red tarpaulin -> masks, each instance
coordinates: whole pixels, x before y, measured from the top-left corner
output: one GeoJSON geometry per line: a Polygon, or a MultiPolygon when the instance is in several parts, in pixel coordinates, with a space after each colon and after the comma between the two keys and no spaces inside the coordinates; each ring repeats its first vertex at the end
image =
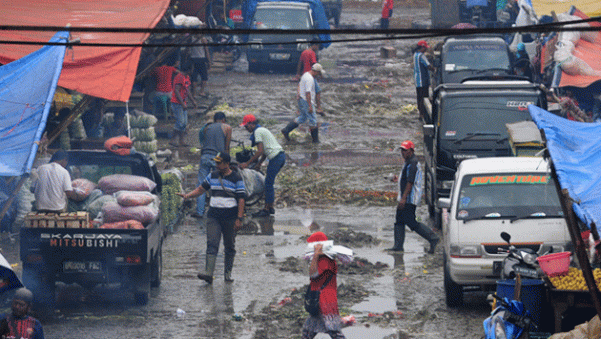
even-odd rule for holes
{"type": "MultiPolygon", "coordinates": [[[[599,57],[601,54],[601,34],[598,34],[594,42],[589,42],[581,38],[576,44],[573,55],[581,59],[589,65],[593,70],[601,72],[601,58],[599,57]]],[[[558,88],[559,87],[571,86],[584,88],[589,86],[594,82],[601,80],[601,76],[583,75],[572,75],[562,72],[558,88]]],[[[577,16],[583,19],[588,19],[588,16],[576,8],[572,14],[572,15],[577,16]]],[[[596,22],[590,22],[590,26],[601,26],[601,24],[596,22]]]]}
{"type": "MultiPolygon", "coordinates": [[[[7,0],[0,0],[0,24],[5,25],[36,26],[65,26],[69,24],[73,27],[149,28],[155,28],[169,6],[169,0],[32,0],[23,1],[7,0]]],[[[58,85],[82,93],[111,100],[125,101],[129,99],[135,78],[141,47],[106,47],[74,46],[65,56],[63,68],[58,85]]],[[[102,33],[72,32],[72,39],[80,38],[82,43],[118,43],[141,44],[148,38],[149,33],[102,33]]],[[[0,41],[48,41],[56,32],[18,31],[0,31],[0,41]]],[[[0,63],[5,64],[20,58],[40,48],[40,46],[28,45],[0,44],[0,63]]]]}

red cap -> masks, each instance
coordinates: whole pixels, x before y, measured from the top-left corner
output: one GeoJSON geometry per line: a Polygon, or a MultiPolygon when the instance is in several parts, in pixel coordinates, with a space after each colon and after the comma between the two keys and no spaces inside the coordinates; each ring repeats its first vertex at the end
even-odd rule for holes
{"type": "Polygon", "coordinates": [[[324,241],[326,241],[328,240],[326,234],[320,231],[313,233],[307,240],[308,243],[324,241]]]}
{"type": "Polygon", "coordinates": [[[247,124],[251,122],[255,122],[256,121],[256,117],[252,114],[248,114],[243,117],[243,120],[240,126],[243,127],[247,124]]]}
{"type": "Polygon", "coordinates": [[[428,48],[429,48],[429,47],[428,43],[424,40],[420,40],[417,44],[417,46],[428,48]]]}
{"type": "Polygon", "coordinates": [[[411,141],[409,140],[405,140],[407,141],[402,142],[400,147],[403,149],[407,150],[410,149],[414,149],[415,147],[414,143],[411,141]]]}

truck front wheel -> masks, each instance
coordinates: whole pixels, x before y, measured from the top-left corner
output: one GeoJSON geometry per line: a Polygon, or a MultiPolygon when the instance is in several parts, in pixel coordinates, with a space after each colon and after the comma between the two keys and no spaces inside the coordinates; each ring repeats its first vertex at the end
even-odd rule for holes
{"type": "Polygon", "coordinates": [[[158,248],[158,253],[156,254],[151,266],[151,287],[155,287],[155,288],[160,286],[162,277],[162,245],[158,248]]]}

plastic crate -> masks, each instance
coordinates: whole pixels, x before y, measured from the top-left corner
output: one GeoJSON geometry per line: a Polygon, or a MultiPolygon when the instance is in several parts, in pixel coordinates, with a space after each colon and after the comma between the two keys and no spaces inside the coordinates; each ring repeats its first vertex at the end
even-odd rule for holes
{"type": "Polygon", "coordinates": [[[540,267],[547,276],[551,277],[568,273],[569,269],[570,260],[571,252],[562,252],[558,253],[554,253],[538,257],[537,260],[540,266],[540,267]]]}

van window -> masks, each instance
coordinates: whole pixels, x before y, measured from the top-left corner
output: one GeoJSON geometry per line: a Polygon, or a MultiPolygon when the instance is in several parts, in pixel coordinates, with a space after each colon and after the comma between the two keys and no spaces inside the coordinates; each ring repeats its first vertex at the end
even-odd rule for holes
{"type": "Polygon", "coordinates": [[[451,45],[445,55],[445,60],[444,71],[475,70],[500,69],[510,70],[510,61],[508,52],[506,46],[498,44],[470,43],[458,44],[451,45]]]}
{"type": "Polygon", "coordinates": [[[485,217],[507,218],[550,217],[564,217],[553,178],[549,175],[538,173],[520,173],[498,174],[490,174],[468,175],[461,180],[456,216],[457,220],[467,220],[485,217]]]}
{"type": "Polygon", "coordinates": [[[256,11],[252,26],[259,29],[311,29],[311,23],[310,12],[302,9],[286,8],[258,8],[256,11]]]}
{"type": "Polygon", "coordinates": [[[448,97],[443,101],[441,111],[445,112],[442,114],[440,128],[440,138],[456,140],[475,135],[474,141],[481,138],[474,134],[486,135],[492,138],[500,141],[507,138],[508,134],[506,124],[523,121],[531,121],[532,119],[527,109],[528,104],[538,104],[538,97],[517,97],[514,92],[510,98],[501,96],[478,96],[448,97]]]}

